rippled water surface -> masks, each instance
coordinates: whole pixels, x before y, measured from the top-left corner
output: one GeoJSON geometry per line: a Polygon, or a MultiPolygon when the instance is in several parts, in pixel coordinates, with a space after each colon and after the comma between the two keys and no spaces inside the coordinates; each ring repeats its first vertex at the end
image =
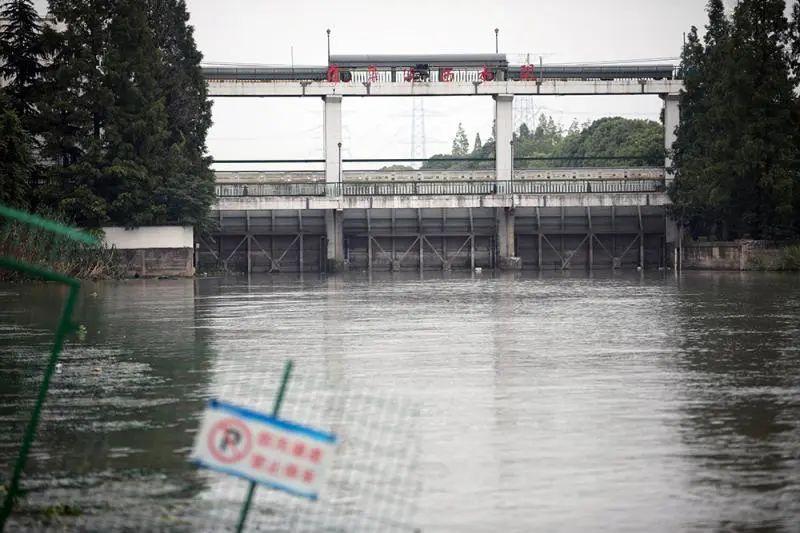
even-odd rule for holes
{"type": "MultiPolygon", "coordinates": [[[[364,512],[398,522],[360,521],[349,529],[388,530],[393,524],[414,524],[423,531],[800,531],[800,276],[756,273],[622,274],[573,275],[560,275],[393,277],[294,278],[282,277],[117,282],[86,285],[75,317],[87,330],[85,339],[71,338],[51,388],[39,434],[24,479],[27,492],[12,522],[18,528],[216,530],[232,529],[246,484],[197,469],[185,462],[205,399],[217,395],[269,411],[284,359],[292,358],[298,366],[286,400],[285,416],[325,427],[336,418],[340,433],[364,429],[362,441],[409,437],[415,454],[381,452],[367,458],[354,444],[331,490],[331,502],[292,507],[292,522],[284,520],[293,501],[260,491],[250,524],[263,529],[318,529],[297,518],[330,504],[336,513],[364,512]],[[375,465],[388,487],[364,484],[356,492],[370,499],[351,498],[347,471],[363,464],[375,465]],[[400,403],[395,418],[360,410],[373,392],[400,403]],[[346,389],[349,399],[334,410],[328,400],[346,389]]],[[[7,477],[41,373],[63,291],[52,285],[0,285],[0,476],[7,477]]]]}

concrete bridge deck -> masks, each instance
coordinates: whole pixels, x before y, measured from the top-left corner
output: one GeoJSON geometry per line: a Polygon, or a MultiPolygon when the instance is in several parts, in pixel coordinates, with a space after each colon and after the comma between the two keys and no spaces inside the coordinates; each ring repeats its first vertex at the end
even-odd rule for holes
{"type": "Polygon", "coordinates": [[[456,81],[448,83],[424,82],[393,82],[371,83],[367,81],[356,81],[335,83],[324,81],[294,81],[228,80],[211,79],[207,81],[209,97],[315,97],[356,96],[360,97],[377,96],[462,96],[565,95],[678,95],[683,85],[683,80],[631,80],[627,79],[586,81],[582,80],[500,81],[456,81]]]}

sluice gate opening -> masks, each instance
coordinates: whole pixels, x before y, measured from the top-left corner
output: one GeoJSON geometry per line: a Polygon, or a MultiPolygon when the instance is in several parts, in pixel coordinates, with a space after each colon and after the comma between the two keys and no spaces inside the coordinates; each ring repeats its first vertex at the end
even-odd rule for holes
{"type": "Polygon", "coordinates": [[[521,268],[527,270],[608,269],[662,268],[668,263],[665,239],[666,212],[663,206],[637,206],[565,207],[469,208],[347,209],[339,211],[319,209],[265,210],[220,210],[217,231],[197,241],[196,262],[198,271],[223,271],[239,273],[316,272],[332,271],[328,254],[331,218],[340,217],[344,269],[360,271],[438,271],[500,268],[498,225],[512,218],[514,255],[521,259],[521,268]]]}

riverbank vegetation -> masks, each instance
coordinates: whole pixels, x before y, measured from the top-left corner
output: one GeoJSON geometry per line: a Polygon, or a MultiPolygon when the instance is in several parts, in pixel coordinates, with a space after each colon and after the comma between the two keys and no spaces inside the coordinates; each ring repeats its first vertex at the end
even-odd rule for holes
{"type": "Polygon", "coordinates": [[[753,270],[772,271],[800,271],[800,245],[788,245],[778,248],[771,254],[753,257],[750,262],[750,266],[753,270]]]}
{"type": "MultiPolygon", "coordinates": [[[[101,245],[92,245],[81,243],[64,236],[58,235],[44,229],[14,221],[4,222],[0,234],[0,256],[12,257],[20,261],[56,272],[81,279],[118,279],[125,276],[123,260],[118,250],[101,245]]],[[[31,279],[28,275],[11,270],[0,269],[0,281],[17,281],[31,279]]],[[[102,232],[97,229],[91,232],[100,237],[102,232]]]]}
{"type": "MultiPolygon", "coordinates": [[[[674,216],[687,226],[693,235],[725,240],[747,237],[791,242],[800,236],[800,37],[800,1],[794,0],[790,19],[785,16],[787,6],[784,0],[742,0],[727,14],[721,0],[710,0],[707,5],[708,21],[703,38],[693,26],[687,36],[679,68],[686,85],[680,97],[681,116],[674,151],[675,180],[670,191],[674,204],[674,216]]],[[[793,261],[795,248],[786,248],[787,265],[793,261]]]]}
{"type": "Polygon", "coordinates": [[[214,194],[210,159],[206,155],[206,135],[211,123],[210,106],[200,68],[201,54],[197,51],[184,0],[123,0],[88,2],[81,0],[49,0],[47,18],[40,19],[31,0],[0,0],[0,16],[5,22],[0,34],[0,73],[8,82],[0,94],[0,201],[10,206],[45,213],[55,213],[61,219],[85,228],[171,224],[204,226],[214,194]]]}

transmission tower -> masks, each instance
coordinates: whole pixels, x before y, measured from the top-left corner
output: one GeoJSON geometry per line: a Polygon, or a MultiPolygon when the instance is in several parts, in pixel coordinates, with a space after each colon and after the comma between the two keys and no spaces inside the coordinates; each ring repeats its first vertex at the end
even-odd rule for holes
{"type": "Polygon", "coordinates": [[[412,100],[412,115],[410,153],[410,158],[420,158],[424,159],[427,157],[426,152],[425,118],[424,105],[424,98],[413,97],[412,100]]]}
{"type": "Polygon", "coordinates": [[[517,131],[522,124],[526,124],[531,131],[536,127],[535,121],[534,96],[515,96],[513,103],[513,109],[514,131],[517,131]]]}
{"type": "MultiPolygon", "coordinates": [[[[534,100],[533,96],[516,96],[513,101],[513,111],[514,131],[517,131],[522,124],[526,124],[530,130],[535,129],[535,119],[534,100]]],[[[524,60],[525,64],[531,64],[531,53],[526,53],[524,60]]]]}

